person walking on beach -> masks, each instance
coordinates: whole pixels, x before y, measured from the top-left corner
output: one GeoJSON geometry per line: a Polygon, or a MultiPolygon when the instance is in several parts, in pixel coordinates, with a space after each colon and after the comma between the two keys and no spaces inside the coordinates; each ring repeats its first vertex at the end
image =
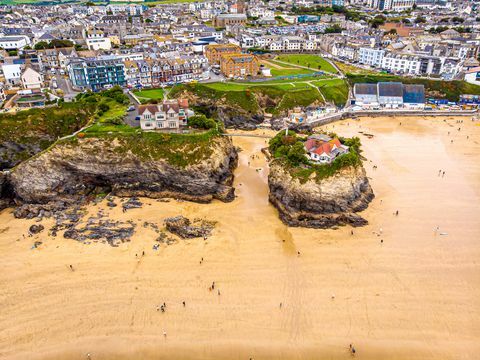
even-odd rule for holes
{"type": "Polygon", "coordinates": [[[74,269],[72,265],[70,263],[69,268],[72,270],[70,271],[74,271],[74,269]]]}

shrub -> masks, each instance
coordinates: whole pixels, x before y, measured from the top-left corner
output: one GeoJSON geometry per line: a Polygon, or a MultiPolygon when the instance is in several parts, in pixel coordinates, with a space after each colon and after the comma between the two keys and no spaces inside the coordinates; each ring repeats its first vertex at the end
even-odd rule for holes
{"type": "Polygon", "coordinates": [[[204,115],[195,115],[188,118],[188,125],[194,128],[203,129],[212,129],[216,127],[217,126],[216,122],[212,119],[208,118],[204,115]]]}

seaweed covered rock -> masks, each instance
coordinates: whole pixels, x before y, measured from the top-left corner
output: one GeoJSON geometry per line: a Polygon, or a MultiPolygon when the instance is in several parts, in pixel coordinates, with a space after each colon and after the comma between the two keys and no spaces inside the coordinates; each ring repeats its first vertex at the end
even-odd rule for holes
{"type": "Polygon", "coordinates": [[[204,237],[204,238],[210,235],[213,229],[214,225],[213,223],[205,220],[195,219],[192,223],[188,218],[181,216],[178,216],[165,219],[165,224],[168,231],[181,237],[185,239],[189,238],[204,237]]]}

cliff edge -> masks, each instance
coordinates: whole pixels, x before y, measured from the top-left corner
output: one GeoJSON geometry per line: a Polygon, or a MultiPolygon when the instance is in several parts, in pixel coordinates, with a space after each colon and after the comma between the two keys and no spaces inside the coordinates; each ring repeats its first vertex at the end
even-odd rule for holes
{"type": "Polygon", "coordinates": [[[278,209],[281,220],[289,226],[298,226],[316,228],[328,228],[340,225],[363,226],[368,222],[357,213],[367,208],[374,195],[364,169],[362,165],[344,167],[331,176],[319,180],[312,178],[303,183],[297,178],[293,177],[279,161],[273,160],[270,165],[270,172],[268,180],[270,192],[269,197],[270,202],[278,209]]]}
{"type": "Polygon", "coordinates": [[[231,202],[234,198],[233,171],[237,164],[237,152],[229,138],[216,135],[211,136],[201,135],[198,141],[183,141],[182,135],[161,135],[144,133],[144,134],[123,137],[109,136],[69,140],[57,144],[52,148],[18,165],[10,175],[10,183],[14,193],[16,202],[22,204],[65,204],[74,203],[98,192],[110,192],[119,196],[143,196],[155,198],[169,197],[199,202],[208,202],[214,199],[231,202]]]}

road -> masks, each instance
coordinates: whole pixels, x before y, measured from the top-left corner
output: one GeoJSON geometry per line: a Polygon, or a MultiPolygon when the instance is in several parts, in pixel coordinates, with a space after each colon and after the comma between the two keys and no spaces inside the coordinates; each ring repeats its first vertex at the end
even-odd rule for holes
{"type": "Polygon", "coordinates": [[[130,106],[134,106],[136,110],[132,111],[127,111],[127,112],[124,118],[124,123],[128,125],[133,127],[137,127],[140,126],[140,122],[137,120],[135,120],[135,118],[138,114],[138,105],[136,101],[134,99],[128,92],[129,91],[124,91],[127,96],[129,97],[130,101],[130,106]]]}

